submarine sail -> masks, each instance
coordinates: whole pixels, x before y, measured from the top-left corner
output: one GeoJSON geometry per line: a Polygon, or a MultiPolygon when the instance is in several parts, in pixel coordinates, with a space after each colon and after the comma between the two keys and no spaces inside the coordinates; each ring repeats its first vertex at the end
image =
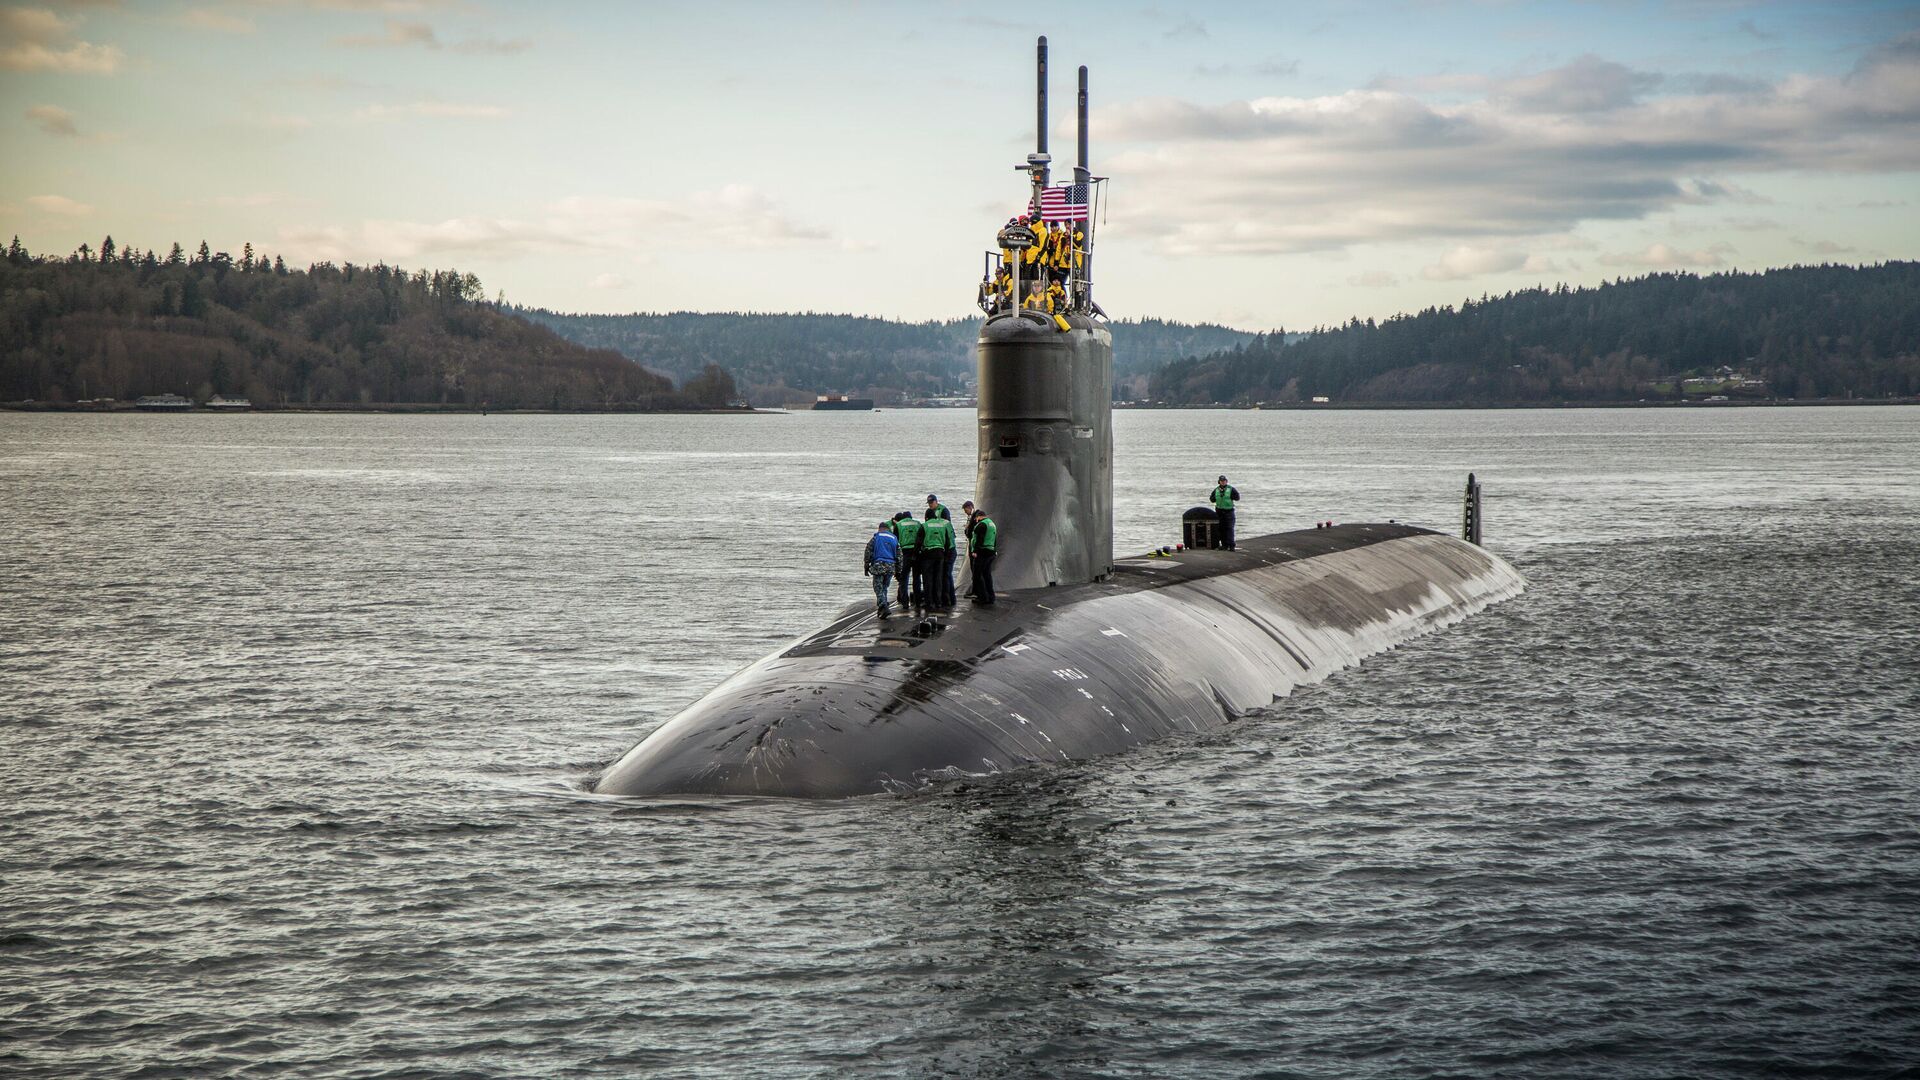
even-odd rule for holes
{"type": "Polygon", "coordinates": [[[1010,538],[997,557],[994,576],[1000,588],[1018,589],[1077,584],[1105,578],[1112,568],[1112,333],[1095,306],[1089,268],[1094,239],[1093,182],[1088,164],[1087,68],[1079,68],[1077,160],[1070,191],[1051,198],[1046,99],[1047,41],[1038,41],[1037,149],[1027,160],[1034,220],[1010,222],[999,237],[1010,284],[1005,297],[993,290],[978,341],[977,502],[991,511],[1001,533],[1010,538]],[[1059,218],[1068,250],[1065,258],[1029,260],[1032,243],[1047,244],[1049,218],[1059,218]],[[1058,285],[1058,302],[1031,304],[1022,284],[1029,276],[1058,285]]]}

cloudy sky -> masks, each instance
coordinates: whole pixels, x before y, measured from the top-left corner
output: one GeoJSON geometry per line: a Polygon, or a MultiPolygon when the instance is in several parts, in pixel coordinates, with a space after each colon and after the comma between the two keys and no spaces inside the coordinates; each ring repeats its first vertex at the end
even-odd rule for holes
{"type": "Polygon", "coordinates": [[[1556,281],[1586,283],[1666,269],[1715,269],[1920,258],[1920,2],[1745,3],[1734,0],[1176,4],[727,3],[514,3],[507,0],[110,1],[0,7],[0,230],[38,251],[68,251],[81,243],[253,245],[299,264],[326,259],[468,269],[513,301],[575,311],[677,310],[840,311],[916,319],[968,315],[983,248],[1026,196],[1013,167],[1031,146],[1032,37],[1046,32],[1053,47],[1057,157],[1069,156],[1073,67],[1092,67],[1094,171],[1114,177],[1101,239],[1100,298],[1110,312],[1298,329],[1556,281]]]}

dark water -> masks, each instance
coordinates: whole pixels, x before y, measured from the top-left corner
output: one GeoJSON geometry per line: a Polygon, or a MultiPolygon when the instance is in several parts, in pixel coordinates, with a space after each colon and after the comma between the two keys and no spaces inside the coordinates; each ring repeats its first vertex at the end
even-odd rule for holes
{"type": "Polygon", "coordinates": [[[1531,579],[1524,597],[1311,688],[1217,737],[962,789],[846,803],[625,803],[579,795],[596,770],[709,685],[862,595],[857,545],[882,512],[968,494],[970,412],[765,417],[0,417],[0,1074],[28,1076],[1600,1076],[1913,1075],[1920,1067],[1920,409],[1855,409],[1463,413],[1133,413],[1118,417],[1123,548],[1160,543],[1224,469],[1247,498],[1243,532],[1388,516],[1448,526],[1468,468],[1488,482],[1488,541],[1531,579]]]}

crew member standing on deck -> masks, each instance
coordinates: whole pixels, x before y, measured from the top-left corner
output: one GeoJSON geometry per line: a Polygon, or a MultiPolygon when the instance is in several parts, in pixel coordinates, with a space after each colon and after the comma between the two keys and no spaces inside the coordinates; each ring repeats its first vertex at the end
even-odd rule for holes
{"type": "Polygon", "coordinates": [[[973,515],[969,549],[973,575],[973,594],[976,604],[991,605],[996,602],[992,576],[992,567],[997,551],[997,526],[983,510],[976,510],[973,515]]]}
{"type": "Polygon", "coordinates": [[[955,543],[955,533],[946,509],[931,499],[925,519],[921,524],[921,572],[925,580],[926,603],[929,608],[950,609],[954,604],[954,589],[952,577],[955,543]]]}
{"type": "Polygon", "coordinates": [[[913,519],[910,512],[903,511],[896,515],[892,523],[901,554],[897,601],[902,608],[924,605],[924,583],[919,572],[919,561],[921,530],[920,522],[913,519]]]}
{"type": "MultiPolygon", "coordinates": [[[[930,494],[927,499],[928,505],[928,520],[937,517],[948,522],[951,527],[952,517],[950,510],[938,499],[936,494],[930,494]]],[[[944,559],[943,570],[949,583],[945,593],[949,598],[948,603],[951,604],[952,587],[951,580],[953,563],[955,559],[955,553],[951,548],[944,559]]],[[[930,604],[935,602],[930,591],[930,604]]]]}
{"type": "Polygon", "coordinates": [[[877,615],[882,618],[890,617],[889,599],[891,579],[900,567],[900,549],[890,521],[882,520],[878,524],[876,533],[868,540],[864,554],[865,573],[870,577],[876,598],[877,615]]]}
{"type": "Polygon", "coordinates": [[[965,597],[971,599],[975,594],[973,583],[974,561],[974,528],[977,518],[974,502],[969,499],[962,502],[961,524],[959,528],[961,537],[966,543],[969,590],[965,597]]]}
{"type": "Polygon", "coordinates": [[[1218,538],[1219,546],[1229,550],[1235,550],[1235,511],[1240,497],[1237,489],[1230,486],[1226,475],[1220,475],[1218,479],[1218,484],[1211,494],[1211,503],[1216,512],[1219,524],[1218,538]]]}

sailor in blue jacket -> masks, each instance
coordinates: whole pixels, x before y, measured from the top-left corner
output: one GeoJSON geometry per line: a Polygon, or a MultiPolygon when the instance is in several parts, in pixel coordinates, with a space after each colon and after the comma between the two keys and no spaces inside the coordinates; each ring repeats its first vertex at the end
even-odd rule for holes
{"type": "Polygon", "coordinates": [[[882,619],[890,616],[889,596],[892,577],[899,570],[901,558],[900,545],[893,533],[890,521],[883,520],[878,524],[876,533],[867,542],[864,555],[865,572],[871,579],[877,602],[877,613],[882,619]]]}

